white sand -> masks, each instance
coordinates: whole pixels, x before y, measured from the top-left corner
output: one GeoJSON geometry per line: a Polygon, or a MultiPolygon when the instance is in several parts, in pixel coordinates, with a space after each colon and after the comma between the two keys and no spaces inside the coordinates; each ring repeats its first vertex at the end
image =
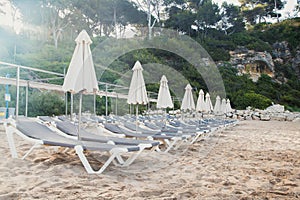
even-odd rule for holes
{"type": "MultiPolygon", "coordinates": [[[[242,121],[235,127],[217,132],[215,136],[205,141],[201,141],[187,148],[182,148],[169,154],[160,154],[147,152],[129,167],[125,168],[116,167],[112,165],[101,175],[88,175],[85,171],[73,150],[65,152],[51,148],[38,148],[25,160],[11,158],[4,131],[0,131],[0,153],[2,158],[0,164],[0,199],[33,199],[37,198],[46,199],[296,199],[300,198],[300,123],[271,121],[267,122],[257,121],[242,121]]],[[[19,149],[23,150],[29,147],[29,143],[18,139],[19,149]]],[[[93,155],[97,159],[99,156],[93,155]]]]}

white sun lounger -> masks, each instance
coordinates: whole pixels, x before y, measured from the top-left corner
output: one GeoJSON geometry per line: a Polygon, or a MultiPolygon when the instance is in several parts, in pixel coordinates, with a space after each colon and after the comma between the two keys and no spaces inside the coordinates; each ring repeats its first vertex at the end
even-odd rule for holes
{"type": "Polygon", "coordinates": [[[163,142],[166,146],[166,148],[164,152],[167,152],[173,148],[175,149],[179,147],[189,138],[184,136],[178,136],[174,134],[175,135],[168,135],[163,133],[159,134],[149,134],[141,132],[138,132],[127,129],[124,127],[117,124],[107,123],[105,124],[104,125],[105,129],[112,132],[112,133],[119,134],[124,134],[127,136],[125,137],[136,138],[146,138],[152,140],[158,140],[163,142]]]}
{"type": "Polygon", "coordinates": [[[130,146],[116,145],[104,143],[95,142],[87,141],[80,141],[73,139],[68,138],[58,134],[54,131],[50,129],[45,125],[31,119],[19,117],[17,122],[5,123],[6,132],[11,153],[13,158],[18,158],[18,155],[13,136],[13,134],[17,134],[24,139],[34,144],[28,152],[21,158],[24,159],[38,146],[44,145],[49,146],[56,146],[70,148],[74,148],[86,171],[90,174],[100,174],[112,163],[118,166],[127,166],[131,163],[137,158],[136,154],[131,155],[127,160],[123,160],[121,156],[130,152],[140,152],[140,147],[132,145],[130,146]],[[111,155],[107,160],[98,171],[93,169],[84,153],[85,150],[101,152],[107,152],[111,155]]]}
{"type": "MultiPolygon", "coordinates": [[[[80,139],[84,141],[89,141],[96,142],[113,144],[118,145],[131,145],[138,146],[140,149],[136,154],[135,156],[138,157],[138,155],[142,153],[145,149],[158,150],[160,143],[159,141],[151,140],[145,140],[133,139],[116,137],[108,136],[103,136],[84,130],[86,129],[81,129],[80,132],[80,139]]],[[[77,132],[78,127],[70,122],[71,121],[56,121],[55,124],[57,129],[67,135],[72,136],[76,139],[78,138],[78,130],[77,132]]],[[[127,165],[129,165],[135,160],[131,159],[131,162],[127,161],[127,165]]]]}
{"type": "MultiPolygon", "coordinates": [[[[89,141],[105,143],[109,143],[119,145],[134,145],[138,146],[142,149],[148,148],[152,148],[155,149],[160,143],[160,142],[152,140],[143,140],[124,138],[120,137],[106,136],[99,135],[81,128],[80,131],[80,139],[85,141],[89,141]]],[[[67,120],[62,121],[60,120],[54,120],[53,118],[46,116],[40,116],[39,119],[40,119],[44,122],[46,122],[54,125],[57,129],[65,134],[69,135],[74,137],[74,139],[78,138],[78,125],[73,124],[71,121],[67,120]]]]}

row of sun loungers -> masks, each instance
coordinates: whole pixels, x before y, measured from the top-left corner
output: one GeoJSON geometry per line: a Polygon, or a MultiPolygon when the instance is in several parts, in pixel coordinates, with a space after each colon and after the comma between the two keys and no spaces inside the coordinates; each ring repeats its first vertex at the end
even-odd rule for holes
{"type": "Polygon", "coordinates": [[[211,132],[220,127],[224,127],[235,123],[235,121],[229,120],[218,120],[214,119],[206,120],[190,120],[185,122],[175,119],[167,123],[162,121],[166,118],[156,120],[159,118],[145,118],[139,122],[139,127],[136,123],[133,118],[116,116],[105,118],[97,116],[92,116],[88,118],[83,117],[81,122],[89,126],[93,124],[106,134],[101,134],[89,131],[82,126],[78,130],[78,125],[64,116],[54,117],[43,116],[35,119],[23,117],[19,117],[16,121],[12,120],[5,124],[6,132],[9,146],[13,157],[17,159],[18,155],[13,135],[15,134],[33,143],[32,147],[21,159],[25,159],[36,147],[41,145],[65,147],[74,149],[88,174],[100,174],[112,163],[117,166],[128,166],[134,162],[143,151],[147,150],[161,152],[161,151],[168,152],[173,149],[175,150],[184,144],[192,144],[200,138],[206,138],[210,136],[211,132]],[[105,152],[109,154],[106,162],[96,170],[93,169],[85,155],[85,151],[101,152],[105,152]]]}
{"type": "Polygon", "coordinates": [[[36,147],[41,145],[54,146],[64,147],[69,148],[74,148],[76,152],[87,172],[91,174],[94,173],[99,174],[103,172],[112,162],[116,165],[121,165],[126,166],[133,162],[136,157],[136,154],[132,154],[125,162],[121,156],[127,153],[139,152],[141,150],[139,146],[131,145],[117,145],[106,143],[102,143],[90,141],[81,141],[74,139],[69,138],[59,134],[55,131],[48,127],[38,122],[31,119],[25,118],[19,118],[15,125],[6,125],[6,131],[8,138],[9,146],[11,151],[12,157],[17,158],[18,156],[13,137],[13,134],[16,134],[29,141],[33,143],[32,147],[22,158],[26,158],[36,147]],[[102,166],[99,170],[94,170],[91,166],[83,152],[84,150],[104,152],[108,152],[110,155],[106,162],[102,166]]]}

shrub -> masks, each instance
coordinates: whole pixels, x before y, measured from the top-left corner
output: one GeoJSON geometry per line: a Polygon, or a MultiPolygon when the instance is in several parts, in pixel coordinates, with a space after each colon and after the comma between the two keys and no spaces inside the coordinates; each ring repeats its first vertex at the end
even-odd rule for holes
{"type": "Polygon", "coordinates": [[[44,115],[48,116],[55,115],[60,115],[64,113],[64,110],[65,106],[63,98],[59,95],[52,92],[42,92],[35,91],[30,97],[28,105],[29,109],[29,116],[33,116],[44,115]]]}
{"type": "Polygon", "coordinates": [[[237,109],[244,109],[249,106],[254,107],[252,108],[264,109],[271,105],[272,103],[272,101],[268,98],[262,95],[256,93],[252,91],[251,91],[243,94],[240,93],[242,92],[238,92],[236,97],[235,98],[234,104],[235,104],[237,109]],[[241,94],[238,94],[239,93],[241,94]]]}
{"type": "Polygon", "coordinates": [[[209,53],[213,60],[216,61],[226,61],[230,60],[230,56],[229,52],[221,48],[217,49],[211,50],[209,50],[209,53]]]}
{"type": "Polygon", "coordinates": [[[272,50],[271,46],[268,44],[262,41],[257,41],[253,42],[245,46],[249,49],[252,49],[253,50],[262,52],[263,51],[271,52],[272,50]]]}
{"type": "Polygon", "coordinates": [[[244,32],[242,33],[237,33],[232,35],[232,39],[235,44],[242,46],[244,46],[255,41],[257,39],[244,32]]]}
{"type": "Polygon", "coordinates": [[[266,51],[271,52],[272,50],[271,46],[267,43],[258,38],[255,35],[251,35],[248,33],[243,32],[245,33],[238,33],[233,35],[232,38],[233,42],[238,45],[245,46],[249,49],[257,51],[266,51]]]}

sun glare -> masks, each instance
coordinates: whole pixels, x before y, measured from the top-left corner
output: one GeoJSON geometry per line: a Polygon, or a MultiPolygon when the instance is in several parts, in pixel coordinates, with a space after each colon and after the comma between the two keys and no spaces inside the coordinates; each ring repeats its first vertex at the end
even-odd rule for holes
{"type": "Polygon", "coordinates": [[[22,20],[21,19],[21,15],[19,11],[14,8],[8,0],[3,0],[1,10],[5,12],[4,14],[0,14],[0,26],[4,27],[8,27],[12,29],[18,34],[19,34],[23,26],[22,20]]]}
{"type": "MultiPolygon", "coordinates": [[[[19,34],[21,30],[25,28],[23,22],[22,21],[21,13],[13,6],[12,5],[9,0],[1,0],[1,10],[5,12],[4,13],[0,13],[0,26],[5,27],[7,27],[14,30],[17,34],[19,34]]],[[[297,0],[287,0],[287,4],[286,2],[284,10],[278,11],[282,14],[282,18],[287,18],[293,16],[295,7],[297,4],[297,0]]],[[[237,5],[241,4],[236,0],[229,0],[226,2],[230,3],[234,3],[233,4],[237,5]]],[[[219,4],[220,5],[225,1],[223,0],[212,0],[215,2],[219,4]]],[[[28,29],[29,29],[29,27],[25,27],[28,29]]]]}

